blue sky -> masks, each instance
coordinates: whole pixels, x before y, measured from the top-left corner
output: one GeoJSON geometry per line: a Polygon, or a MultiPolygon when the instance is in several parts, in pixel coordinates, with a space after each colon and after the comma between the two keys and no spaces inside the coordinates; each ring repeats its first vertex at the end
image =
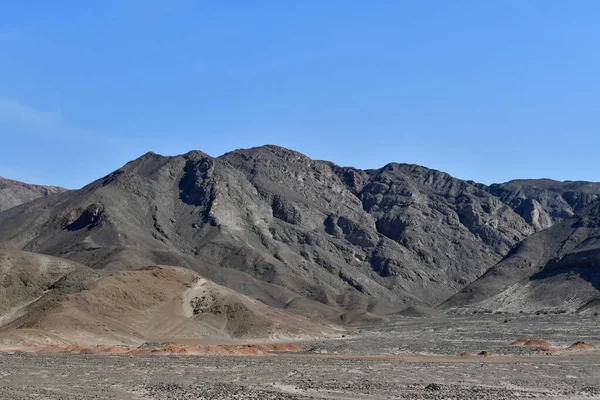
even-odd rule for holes
{"type": "Polygon", "coordinates": [[[448,172],[458,177],[489,183],[525,177],[600,181],[600,24],[600,1],[569,1],[465,1],[251,1],[54,1],[5,2],[0,13],[0,177],[78,188],[150,150],[170,156],[198,148],[214,156],[235,149],[273,143],[294,149],[311,157],[364,168],[377,168],[391,161],[416,163],[448,172]]]}

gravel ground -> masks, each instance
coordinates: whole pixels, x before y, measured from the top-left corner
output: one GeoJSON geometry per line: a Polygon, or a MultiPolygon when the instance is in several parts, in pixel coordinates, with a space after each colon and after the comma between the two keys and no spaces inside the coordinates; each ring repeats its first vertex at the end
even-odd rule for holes
{"type": "Polygon", "coordinates": [[[581,340],[592,343],[600,347],[600,317],[568,314],[544,315],[471,314],[467,315],[452,315],[445,318],[398,318],[388,323],[370,327],[362,328],[359,335],[350,335],[340,340],[314,341],[299,343],[304,349],[314,353],[345,354],[357,354],[362,355],[375,354],[442,355],[457,355],[466,351],[476,354],[483,350],[502,355],[516,355],[531,354],[532,349],[506,346],[517,339],[522,338],[547,340],[556,348],[565,348],[577,341],[581,340]]]}
{"type": "Polygon", "coordinates": [[[309,342],[302,345],[314,352],[256,357],[172,356],[125,356],[80,354],[0,353],[0,399],[30,399],[70,400],[75,399],[155,399],[159,400],[200,399],[495,399],[535,398],[540,399],[600,399],[600,354],[564,354],[556,356],[535,355],[527,349],[506,347],[507,343],[522,336],[542,338],[561,346],[581,339],[598,344],[594,331],[594,319],[587,320],[571,316],[521,317],[504,324],[504,316],[467,317],[461,316],[440,320],[402,319],[377,329],[362,329],[361,336],[332,341],[309,342]],[[489,357],[455,357],[456,351],[473,350],[488,349],[497,355],[489,357]],[[457,328],[466,325],[476,329],[457,333],[457,328]]]}

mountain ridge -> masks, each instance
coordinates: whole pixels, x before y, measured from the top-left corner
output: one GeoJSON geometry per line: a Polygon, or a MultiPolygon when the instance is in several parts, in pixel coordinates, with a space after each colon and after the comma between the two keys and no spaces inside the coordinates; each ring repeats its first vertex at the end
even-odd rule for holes
{"type": "Polygon", "coordinates": [[[573,213],[596,200],[596,183],[579,189],[567,182],[540,195],[531,188],[531,180],[519,180],[493,186],[457,179],[446,173],[413,164],[389,163],[378,169],[363,170],[312,159],[300,153],[277,146],[270,145],[247,149],[238,149],[214,158],[196,149],[178,156],[163,156],[151,151],[80,189],[26,203],[0,213],[0,246],[64,257],[95,269],[101,275],[157,264],[185,266],[216,282],[273,306],[306,315],[347,322],[377,318],[412,305],[435,306],[450,297],[502,260],[516,244],[544,228],[563,221],[560,207],[568,207],[573,213]],[[534,203],[533,211],[522,205],[534,203]],[[558,199],[574,199],[572,203],[558,199]]]}
{"type": "Polygon", "coordinates": [[[5,178],[0,176],[0,211],[8,209],[38,198],[48,196],[54,194],[63,192],[69,190],[64,188],[56,186],[40,185],[30,184],[5,178]]]}

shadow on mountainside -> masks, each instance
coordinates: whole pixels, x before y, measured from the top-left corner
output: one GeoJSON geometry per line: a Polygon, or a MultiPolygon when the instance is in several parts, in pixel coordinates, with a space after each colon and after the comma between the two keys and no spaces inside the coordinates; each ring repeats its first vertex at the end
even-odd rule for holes
{"type": "Polygon", "coordinates": [[[600,263],[596,262],[589,265],[580,265],[556,268],[551,267],[553,260],[541,271],[533,275],[530,279],[530,281],[541,281],[554,278],[557,279],[561,279],[565,281],[573,280],[578,277],[590,283],[596,290],[600,290],[600,263]]]}

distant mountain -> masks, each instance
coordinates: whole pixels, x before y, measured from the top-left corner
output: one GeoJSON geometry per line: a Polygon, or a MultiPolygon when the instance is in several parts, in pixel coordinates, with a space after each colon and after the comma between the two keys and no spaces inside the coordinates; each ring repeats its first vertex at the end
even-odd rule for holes
{"type": "MultiPolygon", "coordinates": [[[[95,269],[101,275],[157,264],[184,266],[213,281],[273,306],[309,316],[347,322],[370,320],[414,305],[437,306],[503,259],[509,250],[543,226],[522,212],[521,204],[532,199],[540,203],[555,223],[561,220],[552,213],[552,203],[539,200],[531,185],[509,183],[490,187],[420,166],[392,163],[375,170],[362,170],[311,159],[299,153],[276,146],[265,146],[236,151],[214,158],[196,150],[173,158],[149,153],[81,189],[65,192],[0,212],[0,247],[61,256],[95,269]]],[[[572,192],[596,195],[591,188],[572,192]]]]}
{"type": "Polygon", "coordinates": [[[490,311],[527,312],[543,311],[566,312],[583,312],[600,311],[600,201],[597,201],[580,213],[530,237],[515,247],[503,260],[443,304],[442,307],[469,310],[477,309],[490,311]]]}
{"type": "Polygon", "coordinates": [[[548,228],[554,224],[573,217],[576,213],[580,212],[600,197],[600,183],[577,181],[569,181],[561,182],[548,179],[539,179],[537,180],[515,180],[502,184],[495,184],[490,186],[489,191],[511,207],[538,231],[548,228]]]}
{"type": "Polygon", "coordinates": [[[19,205],[38,198],[48,196],[52,194],[64,192],[68,189],[52,186],[33,185],[7,179],[0,177],[0,211],[19,205]]]}

